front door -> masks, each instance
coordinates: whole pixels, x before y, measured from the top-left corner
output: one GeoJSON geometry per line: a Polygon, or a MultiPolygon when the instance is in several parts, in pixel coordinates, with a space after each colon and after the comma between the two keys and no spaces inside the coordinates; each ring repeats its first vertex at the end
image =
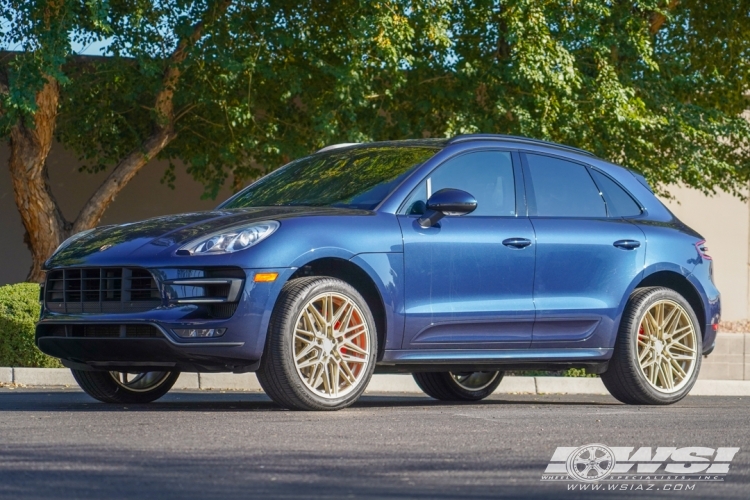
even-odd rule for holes
{"type": "Polygon", "coordinates": [[[643,232],[623,216],[640,214],[640,207],[616,183],[601,173],[582,164],[540,154],[524,154],[523,158],[530,218],[536,235],[536,265],[533,297],[538,317],[534,326],[532,347],[541,349],[564,347],[608,347],[629,286],[642,270],[645,262],[646,241],[643,232]]]}
{"type": "Polygon", "coordinates": [[[526,213],[521,183],[515,184],[521,174],[518,156],[506,151],[486,150],[461,154],[448,160],[435,169],[412,193],[399,217],[404,239],[405,298],[405,319],[404,349],[524,348],[530,345],[534,315],[532,297],[535,253],[534,232],[526,213]],[[477,208],[473,213],[460,217],[446,216],[435,227],[423,228],[416,222],[430,194],[444,188],[456,188],[472,194],[477,199],[477,208]]]}

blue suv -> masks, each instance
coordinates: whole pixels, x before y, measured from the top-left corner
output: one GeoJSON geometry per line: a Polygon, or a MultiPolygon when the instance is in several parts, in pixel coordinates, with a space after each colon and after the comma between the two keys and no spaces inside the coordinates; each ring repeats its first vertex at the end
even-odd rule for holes
{"type": "Polygon", "coordinates": [[[614,397],[629,404],[670,404],[683,398],[696,382],[702,357],[713,349],[720,315],[720,295],[712,281],[712,262],[701,236],[681,222],[655,197],[643,176],[575,148],[513,136],[468,135],[451,138],[331,146],[292,162],[255,182],[211,211],[174,215],[82,232],[65,241],[49,260],[36,339],[40,350],[62,360],[88,395],[108,403],[138,403],[156,400],[170,389],[181,372],[255,372],[266,393],[284,408],[329,411],[351,405],[363,392],[374,372],[410,373],[426,394],[443,401],[479,400],[494,392],[506,370],[558,370],[576,366],[598,374],[614,397]]]}

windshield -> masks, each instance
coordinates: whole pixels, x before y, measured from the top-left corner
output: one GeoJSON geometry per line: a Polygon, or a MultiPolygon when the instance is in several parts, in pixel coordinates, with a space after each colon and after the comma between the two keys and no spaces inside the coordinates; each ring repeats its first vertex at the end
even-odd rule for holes
{"type": "Polygon", "coordinates": [[[225,203],[221,208],[239,208],[265,206],[294,205],[327,206],[372,210],[389,195],[411,171],[435,154],[440,148],[424,146],[388,146],[359,147],[318,153],[292,162],[256,182],[225,203]]]}

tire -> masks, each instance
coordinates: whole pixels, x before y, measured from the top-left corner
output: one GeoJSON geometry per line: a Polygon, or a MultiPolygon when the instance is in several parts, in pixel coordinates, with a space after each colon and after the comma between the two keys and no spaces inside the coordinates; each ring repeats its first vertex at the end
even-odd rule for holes
{"type": "Polygon", "coordinates": [[[668,405],[681,400],[690,392],[699,374],[702,350],[702,335],[697,317],[689,303],[679,294],[673,290],[661,287],[637,288],[630,296],[624,311],[611,359],[607,371],[600,376],[610,394],[623,403],[639,405],[668,405]]]}
{"type": "Polygon", "coordinates": [[[259,381],[266,394],[280,406],[294,410],[337,410],[350,406],[360,397],[370,380],[375,367],[378,344],[375,322],[365,300],[356,289],[341,280],[328,277],[306,277],[292,280],[285,284],[274,308],[269,326],[265,348],[257,375],[259,381]]]}
{"type": "Polygon", "coordinates": [[[79,386],[90,396],[105,403],[128,404],[143,404],[152,402],[162,397],[172,388],[181,372],[149,372],[138,374],[131,378],[130,382],[123,381],[121,373],[105,371],[82,371],[73,369],[71,371],[79,386]]]}
{"type": "Polygon", "coordinates": [[[413,377],[420,389],[428,395],[436,399],[444,401],[479,401],[492,394],[502,380],[504,372],[461,372],[457,373],[447,372],[423,372],[413,373],[413,377]]]}

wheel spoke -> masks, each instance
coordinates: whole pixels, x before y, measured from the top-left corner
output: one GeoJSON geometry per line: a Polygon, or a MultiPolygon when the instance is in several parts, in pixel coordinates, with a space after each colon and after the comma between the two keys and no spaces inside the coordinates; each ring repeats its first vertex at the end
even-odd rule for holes
{"type": "Polygon", "coordinates": [[[325,301],[325,312],[326,326],[331,326],[334,315],[333,307],[334,307],[332,295],[327,295],[325,301]]]}
{"type": "Polygon", "coordinates": [[[323,362],[318,362],[315,366],[315,370],[311,379],[312,380],[311,385],[313,388],[317,388],[323,383],[323,379],[325,374],[325,370],[323,362]]]}
{"type": "Polygon", "coordinates": [[[673,335],[670,339],[673,343],[689,336],[692,332],[692,325],[687,325],[682,327],[681,327],[675,331],[673,335]]]}
{"type": "Polygon", "coordinates": [[[298,363],[298,367],[300,367],[299,362],[304,358],[314,350],[316,346],[317,345],[311,342],[306,346],[306,347],[295,356],[295,361],[297,361],[298,363]]]}
{"type": "Polygon", "coordinates": [[[368,350],[364,349],[350,341],[346,341],[341,343],[341,348],[345,348],[347,351],[351,351],[357,354],[364,356],[368,356],[369,354],[368,350]]]}
{"type": "Polygon", "coordinates": [[[646,368],[652,366],[653,366],[656,360],[656,356],[653,350],[649,351],[651,355],[648,360],[644,363],[640,363],[642,368],[646,368]]]}
{"type": "Polygon", "coordinates": [[[331,323],[335,325],[340,320],[342,325],[348,324],[346,320],[342,321],[341,320],[344,315],[350,315],[350,311],[354,310],[351,301],[347,301],[340,305],[335,314],[332,315],[331,323]]]}
{"type": "Polygon", "coordinates": [[[332,396],[338,396],[339,387],[340,383],[340,373],[339,366],[335,359],[331,358],[329,362],[331,377],[332,396]]]}
{"type": "Polygon", "coordinates": [[[694,356],[677,354],[672,354],[671,358],[677,361],[694,361],[694,356]]]}
{"type": "Polygon", "coordinates": [[[654,362],[652,362],[651,366],[650,381],[652,385],[656,386],[657,384],[658,368],[658,364],[654,362]]]}
{"type": "Polygon", "coordinates": [[[295,335],[296,335],[298,339],[307,341],[308,340],[303,337],[308,337],[312,339],[316,339],[316,335],[315,332],[306,330],[306,329],[301,328],[297,327],[295,331],[295,335]]]}
{"type": "Polygon", "coordinates": [[[693,354],[697,352],[696,351],[695,349],[689,346],[683,344],[679,342],[673,342],[668,346],[670,350],[674,348],[693,354]]]}
{"type": "Polygon", "coordinates": [[[665,376],[665,381],[668,389],[672,389],[674,386],[674,373],[672,369],[670,361],[668,359],[664,359],[662,363],[662,372],[665,376]]]}
{"type": "Polygon", "coordinates": [[[664,320],[661,326],[664,333],[663,338],[669,338],[673,332],[674,328],[676,328],[678,323],[681,316],[681,310],[674,306],[664,320]]]}
{"type": "Polygon", "coordinates": [[[296,363],[297,368],[301,370],[302,369],[319,364],[319,360],[317,356],[316,357],[310,358],[304,361],[298,362],[296,363]]]}
{"type": "Polygon", "coordinates": [[[361,358],[350,356],[346,354],[341,354],[341,357],[344,362],[349,363],[366,363],[368,362],[368,358],[361,358]]]}
{"type": "Polygon", "coordinates": [[[639,357],[639,362],[641,362],[642,363],[645,358],[648,354],[652,352],[652,350],[650,346],[646,344],[644,344],[644,348],[640,350],[639,357]]]}
{"type": "Polygon", "coordinates": [[[316,326],[314,329],[321,333],[321,330],[324,330],[326,323],[326,319],[316,307],[312,303],[307,307],[308,317],[311,313],[312,317],[310,319],[312,324],[316,326]],[[311,319],[314,318],[314,321],[311,319]]]}
{"type": "Polygon", "coordinates": [[[680,379],[684,379],[687,375],[686,373],[680,364],[675,361],[674,358],[670,357],[670,364],[673,370],[676,371],[680,379]]]}
{"type": "Polygon", "coordinates": [[[347,383],[352,384],[356,382],[356,377],[352,371],[347,363],[343,361],[339,356],[336,360],[339,367],[341,374],[345,379],[347,383]]]}

